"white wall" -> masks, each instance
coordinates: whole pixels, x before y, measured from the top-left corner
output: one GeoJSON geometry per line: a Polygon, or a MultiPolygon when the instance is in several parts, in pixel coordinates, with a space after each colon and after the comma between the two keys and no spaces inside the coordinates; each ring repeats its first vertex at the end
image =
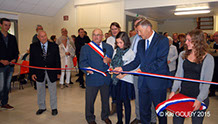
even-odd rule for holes
{"type": "Polygon", "coordinates": [[[61,36],[61,28],[67,28],[68,32],[68,36],[74,35],[73,34],[77,36],[76,17],[76,12],[74,4],[74,1],[72,0],[70,0],[69,3],[68,3],[56,14],[57,15],[53,17],[53,23],[52,21],[54,28],[54,33],[57,37],[57,38],[61,36]],[[64,21],[63,19],[63,15],[64,16],[67,15],[69,16],[69,20],[68,21],[64,21]]]}
{"type": "Polygon", "coordinates": [[[19,50],[21,54],[27,51],[25,50],[30,47],[28,46],[31,44],[33,35],[36,34],[36,30],[35,29],[37,24],[41,24],[46,32],[47,32],[49,38],[52,33],[53,35],[53,23],[52,25],[53,18],[51,17],[42,16],[27,14],[20,13],[16,13],[4,11],[0,11],[0,13],[11,14],[17,15],[18,17],[18,42],[19,50]]]}
{"type": "Polygon", "coordinates": [[[173,33],[186,33],[196,28],[197,27],[197,23],[195,18],[192,18],[188,19],[179,19],[171,20],[167,20],[163,22],[158,24],[158,32],[168,32],[168,33],[171,37],[173,33]]]}
{"type": "Polygon", "coordinates": [[[111,1],[113,2],[95,4],[79,6],[76,7],[76,17],[77,29],[80,28],[84,28],[88,33],[91,39],[91,34],[93,30],[93,29],[98,28],[102,29],[104,34],[106,32],[109,30],[109,27],[112,22],[117,22],[120,24],[121,28],[121,30],[125,30],[125,25],[124,2],[123,0],[121,0],[116,1],[111,1]]]}

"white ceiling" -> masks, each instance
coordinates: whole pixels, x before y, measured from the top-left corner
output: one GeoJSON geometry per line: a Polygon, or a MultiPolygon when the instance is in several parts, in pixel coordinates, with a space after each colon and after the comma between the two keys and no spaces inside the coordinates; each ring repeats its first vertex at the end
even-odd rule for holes
{"type": "Polygon", "coordinates": [[[176,6],[159,7],[151,8],[147,8],[135,9],[127,10],[127,11],[141,15],[142,15],[151,19],[158,21],[163,21],[169,19],[179,19],[184,18],[182,19],[187,18],[194,18],[204,16],[213,16],[214,14],[218,14],[218,2],[211,2],[207,4],[209,5],[211,12],[209,14],[205,14],[191,15],[183,15],[178,16],[174,15],[174,12],[176,8],[176,6]]]}
{"type": "Polygon", "coordinates": [[[18,12],[25,13],[34,14],[46,16],[55,16],[57,12],[67,4],[70,0],[0,0],[0,10],[10,11],[14,12],[18,12]]]}

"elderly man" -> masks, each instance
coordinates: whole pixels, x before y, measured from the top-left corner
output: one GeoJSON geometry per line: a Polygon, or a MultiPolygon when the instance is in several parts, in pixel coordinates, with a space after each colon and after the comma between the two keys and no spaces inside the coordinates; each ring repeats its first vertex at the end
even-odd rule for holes
{"type": "Polygon", "coordinates": [[[19,50],[18,52],[18,47],[16,39],[16,37],[7,32],[10,28],[11,24],[10,20],[6,18],[2,18],[0,21],[0,28],[1,26],[0,35],[0,94],[1,108],[4,109],[10,110],[14,109],[14,107],[8,104],[9,97],[8,97],[11,84],[11,80],[14,69],[14,66],[9,63],[12,62],[16,62],[18,58],[19,50]]]}
{"type": "MultiPolygon", "coordinates": [[[[35,69],[30,69],[30,72],[32,80],[36,81],[37,87],[38,105],[39,109],[36,113],[36,115],[39,115],[46,111],[45,98],[46,94],[45,83],[47,81],[49,91],[50,95],[50,104],[52,111],[52,115],[54,115],[54,116],[58,114],[57,108],[57,104],[56,85],[56,80],[61,77],[60,76],[61,72],[60,70],[53,70],[35,69]]],[[[57,44],[48,41],[46,32],[41,30],[40,29],[37,36],[40,42],[32,43],[30,46],[30,66],[42,67],[53,68],[61,68],[60,57],[59,48],[57,44]]]]}
{"type": "MultiPolygon", "coordinates": [[[[98,91],[100,90],[102,106],[101,119],[107,124],[111,124],[111,122],[109,118],[108,119],[109,113],[109,86],[111,78],[109,77],[111,77],[109,73],[105,73],[108,75],[104,76],[98,73],[95,73],[91,71],[86,71],[86,111],[85,113],[87,122],[90,124],[96,124],[95,120],[94,109],[94,104],[98,91]]],[[[82,47],[80,57],[80,67],[82,68],[87,67],[91,67],[99,70],[105,72],[107,71],[109,67],[108,64],[110,63],[112,55],[113,55],[113,48],[108,44],[104,42],[102,42],[103,35],[102,30],[98,29],[95,29],[92,33],[92,38],[94,40],[88,45],[86,45],[82,47]],[[104,51],[105,56],[103,59],[102,56],[98,54],[99,52],[95,50],[97,49],[93,49],[90,46],[91,43],[96,47],[98,47],[103,53],[104,51]]]]}
{"type": "Polygon", "coordinates": [[[37,35],[38,31],[43,30],[43,29],[42,25],[37,25],[36,28],[36,33],[33,37],[32,39],[32,43],[39,42],[39,38],[38,40],[37,35]]]}
{"type": "MultiPolygon", "coordinates": [[[[169,43],[167,38],[161,35],[156,33],[152,28],[152,25],[148,20],[144,19],[137,23],[136,28],[138,32],[138,35],[142,37],[142,41],[141,39],[138,44],[136,56],[134,60],[130,63],[122,67],[119,67],[115,68],[115,71],[128,71],[133,70],[139,66],[140,64],[140,70],[143,72],[156,73],[158,74],[169,75],[169,69],[167,63],[167,57],[169,49],[169,43]]],[[[151,105],[153,101],[155,107],[166,99],[167,88],[169,88],[170,84],[169,80],[158,78],[146,76],[140,76],[138,80],[139,98],[140,115],[140,119],[143,124],[150,124],[151,120],[151,105]]],[[[159,119],[159,123],[162,124],[167,124],[167,120],[166,116],[161,116],[163,117],[158,117],[159,119]]]]}
{"type": "Polygon", "coordinates": [[[59,45],[62,43],[61,38],[63,36],[67,37],[67,43],[71,44],[71,45],[73,48],[75,52],[75,44],[72,38],[70,37],[68,37],[68,32],[66,28],[62,28],[61,31],[61,36],[57,39],[56,43],[59,45]]]}
{"type": "MultiPolygon", "coordinates": [[[[210,43],[209,49],[209,53],[213,56],[215,61],[215,65],[213,79],[212,78],[213,82],[218,82],[218,75],[217,77],[218,73],[218,31],[214,33],[214,42],[210,43]]],[[[215,93],[215,92],[217,88],[217,86],[215,85],[211,85],[210,90],[209,96],[211,97],[212,96],[216,96],[215,93]]]]}

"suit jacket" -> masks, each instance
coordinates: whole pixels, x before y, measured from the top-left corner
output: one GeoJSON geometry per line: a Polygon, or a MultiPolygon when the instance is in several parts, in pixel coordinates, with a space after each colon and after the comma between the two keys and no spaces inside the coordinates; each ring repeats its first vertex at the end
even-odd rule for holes
{"type": "MultiPolygon", "coordinates": [[[[14,59],[16,59],[17,61],[19,53],[18,48],[16,37],[8,33],[8,47],[6,47],[6,45],[4,41],[1,32],[0,35],[0,60],[8,60],[9,62],[14,59]]],[[[5,66],[1,63],[0,62],[0,67],[4,67],[5,66]]]]}
{"type": "MultiPolygon", "coordinates": [[[[44,67],[53,68],[61,68],[60,57],[59,49],[58,45],[52,42],[46,41],[48,42],[47,55],[45,60],[43,60],[43,53],[40,42],[32,43],[30,46],[30,66],[44,67]]],[[[45,70],[39,69],[31,69],[30,67],[30,73],[31,75],[36,74],[38,83],[39,82],[43,82],[45,77],[45,70]]],[[[47,72],[50,80],[51,82],[55,82],[57,79],[57,74],[61,74],[61,71],[59,70],[48,70],[47,72]]]]}
{"type": "MultiPolygon", "coordinates": [[[[86,67],[91,67],[97,69],[101,71],[106,72],[109,67],[109,66],[104,63],[102,57],[95,52],[90,46],[86,45],[84,46],[83,46],[81,50],[80,59],[79,63],[81,68],[86,67]]],[[[86,71],[84,71],[86,74],[86,86],[100,86],[104,84],[110,85],[111,77],[109,73],[105,73],[108,75],[105,77],[98,73],[91,74],[87,75],[86,71]]],[[[102,42],[103,49],[107,50],[106,51],[106,53],[111,59],[113,54],[113,50],[112,46],[104,42],[102,42]]]]}
{"type": "Polygon", "coordinates": [[[85,43],[89,43],[91,41],[88,36],[85,36],[82,38],[78,35],[75,40],[75,45],[76,49],[75,53],[78,59],[79,59],[80,53],[82,46],[86,45],[85,44],[85,43]]]}
{"type": "MultiPolygon", "coordinates": [[[[145,40],[140,40],[138,44],[136,56],[134,60],[130,63],[129,64],[122,67],[122,68],[124,71],[128,71],[132,70],[136,68],[140,65],[140,68],[142,72],[156,73],[157,74],[169,75],[169,69],[167,63],[167,59],[169,48],[169,43],[167,38],[155,32],[155,33],[148,49],[145,52],[145,40]]],[[[152,77],[146,76],[139,76],[138,84],[138,88],[141,89],[145,88],[154,89],[165,89],[169,87],[171,85],[170,84],[169,80],[165,79],[152,77]]]]}

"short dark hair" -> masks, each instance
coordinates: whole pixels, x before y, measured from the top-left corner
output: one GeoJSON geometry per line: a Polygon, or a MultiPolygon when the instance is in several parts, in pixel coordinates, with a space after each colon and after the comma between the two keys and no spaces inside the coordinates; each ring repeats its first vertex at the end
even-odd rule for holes
{"type": "Polygon", "coordinates": [[[3,20],[4,21],[10,22],[10,20],[6,18],[1,18],[0,23],[1,24],[3,24],[3,20]]]}
{"type": "Polygon", "coordinates": [[[71,35],[72,38],[76,38],[76,36],[75,35],[71,35]]]}
{"type": "Polygon", "coordinates": [[[81,30],[85,30],[83,28],[79,28],[78,31],[79,33],[80,31],[81,30]]]}
{"type": "Polygon", "coordinates": [[[113,25],[114,26],[118,28],[121,28],[119,24],[116,22],[112,22],[110,26],[110,29],[113,25]]]}
{"type": "MultiPolygon", "coordinates": [[[[130,48],[131,44],[130,40],[127,33],[125,32],[119,32],[116,37],[116,39],[120,38],[124,43],[124,50],[128,48],[130,48]]],[[[115,50],[118,46],[117,45],[117,40],[115,43],[115,50]]]]}
{"type": "Polygon", "coordinates": [[[146,19],[143,19],[137,23],[136,26],[137,28],[139,25],[144,26],[150,26],[152,29],[152,24],[150,23],[151,22],[146,19]]]}
{"type": "Polygon", "coordinates": [[[56,37],[56,35],[52,35],[50,38],[53,42],[56,37]]]}
{"type": "Polygon", "coordinates": [[[163,36],[164,35],[168,33],[169,32],[164,32],[163,36]]]}

